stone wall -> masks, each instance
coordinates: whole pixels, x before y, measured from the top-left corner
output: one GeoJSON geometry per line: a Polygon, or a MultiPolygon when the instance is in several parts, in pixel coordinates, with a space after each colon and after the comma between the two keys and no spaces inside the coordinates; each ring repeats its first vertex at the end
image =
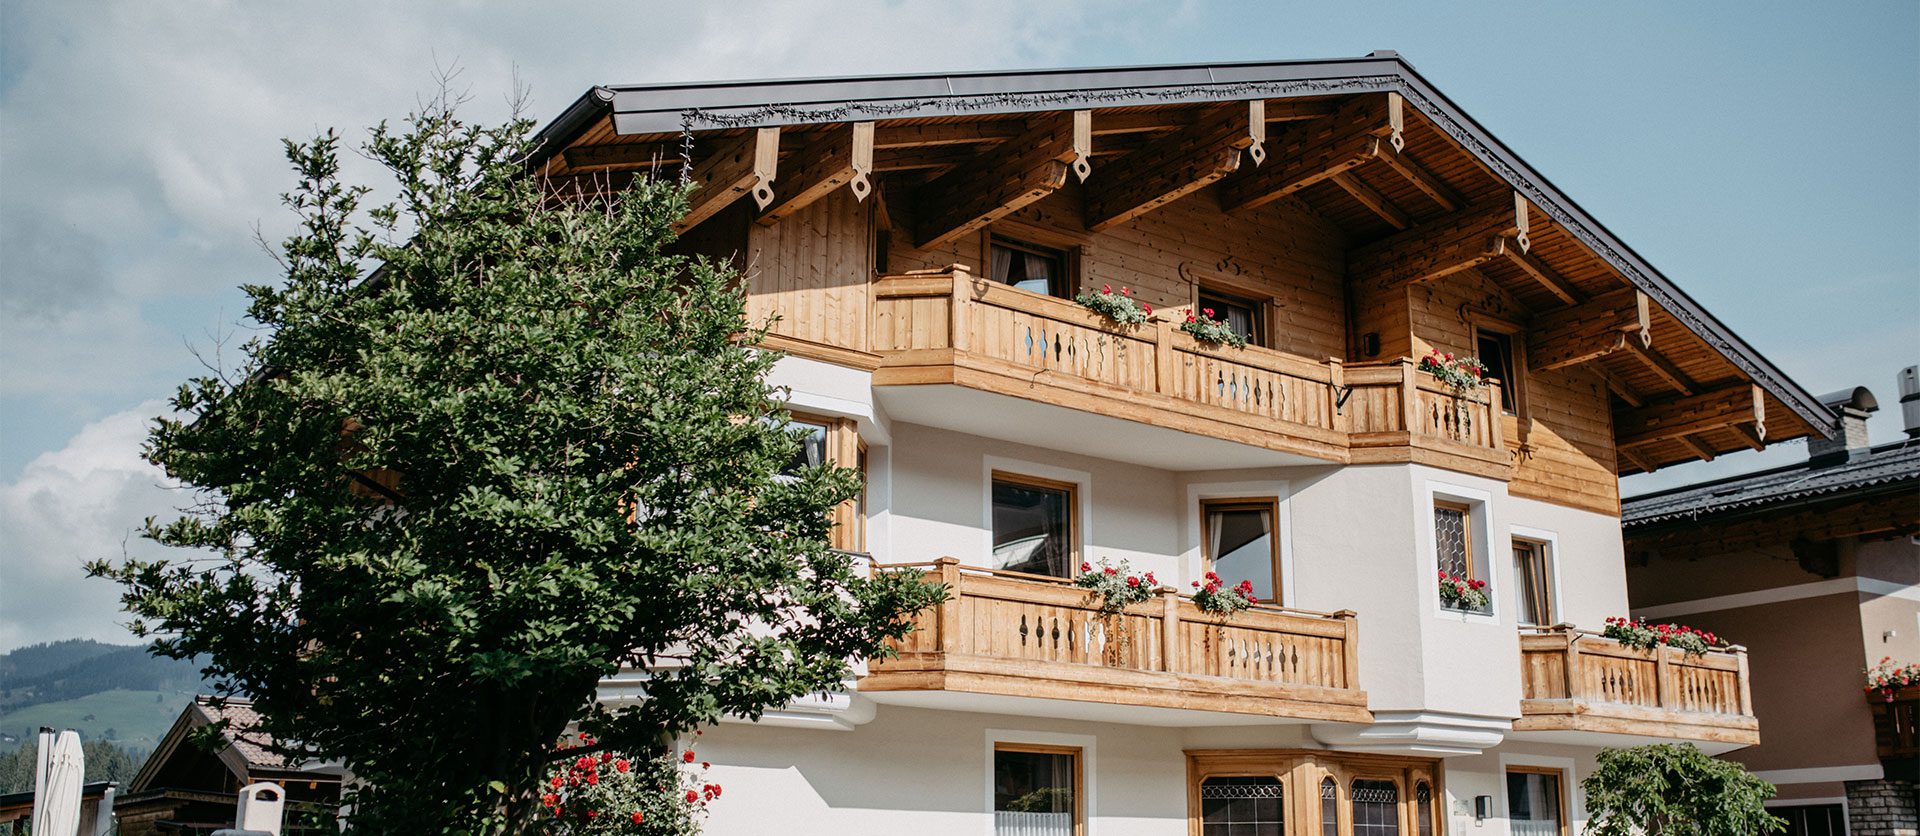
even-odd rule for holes
{"type": "Polygon", "coordinates": [[[1848,782],[1846,786],[1849,812],[1849,829],[1852,836],[1917,836],[1920,832],[1920,812],[1917,812],[1916,785],[1911,782],[1892,780],[1848,782]]]}

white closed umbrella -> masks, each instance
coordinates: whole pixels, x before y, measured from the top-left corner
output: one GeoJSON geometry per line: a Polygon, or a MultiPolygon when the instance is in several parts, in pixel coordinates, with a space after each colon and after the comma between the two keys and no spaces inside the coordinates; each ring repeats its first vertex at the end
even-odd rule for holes
{"type": "Polygon", "coordinates": [[[84,765],[79,735],[73,730],[62,731],[56,737],[51,729],[42,728],[39,737],[39,747],[36,757],[35,801],[32,825],[35,836],[78,836],[81,792],[84,781],[84,765]]]}

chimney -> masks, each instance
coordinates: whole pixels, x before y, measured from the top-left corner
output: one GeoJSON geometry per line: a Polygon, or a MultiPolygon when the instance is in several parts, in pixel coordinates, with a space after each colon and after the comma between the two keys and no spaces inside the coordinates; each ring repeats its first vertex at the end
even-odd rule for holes
{"type": "Polygon", "coordinates": [[[1920,366],[1910,366],[1901,370],[1896,376],[1904,424],[1905,433],[1910,438],[1920,438],[1920,366]]]}
{"type": "Polygon", "coordinates": [[[1813,437],[1808,441],[1809,463],[1817,467],[1846,463],[1869,448],[1867,418],[1878,409],[1877,401],[1870,391],[1863,386],[1827,394],[1820,398],[1822,403],[1837,414],[1838,420],[1835,437],[1830,440],[1813,437]]]}

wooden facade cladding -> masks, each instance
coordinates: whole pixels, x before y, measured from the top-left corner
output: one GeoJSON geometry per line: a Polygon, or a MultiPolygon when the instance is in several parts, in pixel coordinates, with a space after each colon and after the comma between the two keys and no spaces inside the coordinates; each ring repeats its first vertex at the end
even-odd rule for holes
{"type": "MultiPolygon", "coordinates": [[[[1607,249],[1539,183],[1522,182],[1412,92],[1383,91],[1096,105],[1090,104],[887,118],[874,111],[833,122],[777,117],[778,126],[694,127],[690,133],[622,131],[614,115],[582,124],[540,170],[561,191],[589,180],[679,172],[684,148],[697,189],[686,227],[707,254],[741,257],[754,316],[778,315],[772,346],[860,368],[905,367],[878,344],[879,286],[900,275],[958,265],[973,277],[990,274],[989,240],[1000,235],[1064,252],[1072,289],[1126,286],[1158,309],[1184,315],[1203,289],[1261,303],[1266,348],[1321,366],[1395,362],[1434,350],[1475,355],[1478,329],[1499,321],[1523,356],[1509,387],[1520,408],[1449,432],[1498,434],[1513,494],[1608,514],[1618,513],[1617,476],[1817,432],[1800,398],[1774,383],[1748,405],[1701,397],[1763,382],[1736,339],[1717,337],[1685,298],[1629,281],[1631,255],[1607,249]],[[1648,435],[1623,429],[1680,409],[1688,419],[1648,435]]],[[[1285,444],[1344,447],[1334,461],[1420,460],[1382,437],[1344,443],[1306,430],[1285,444]]],[[[1215,357],[1250,366],[1249,392],[1294,383],[1252,351],[1215,357]]],[[[1152,381],[1102,378],[1146,371],[1101,368],[1093,383],[1171,397],[1155,356],[1152,381]]],[[[1326,423],[1311,415],[1254,416],[1349,435],[1337,413],[1326,423]]],[[[1365,432],[1414,432],[1404,408],[1400,427],[1365,432]]],[[[1119,347],[1162,342],[1124,337],[1119,347]]]]}
{"type": "Polygon", "coordinates": [[[1057,578],[965,567],[948,557],[932,563],[877,566],[877,571],[916,571],[948,585],[948,601],[917,616],[917,629],[895,645],[897,657],[871,660],[869,674],[858,683],[861,691],[946,691],[1345,722],[1371,722],[1364,692],[1358,687],[1357,624],[1353,613],[1322,614],[1257,606],[1228,621],[1205,613],[1167,587],[1154,598],[1115,614],[1102,613],[1094,593],[1057,578]]]}
{"type": "Polygon", "coordinates": [[[1570,731],[1754,745],[1759,742],[1758,723],[1753,714],[1747,658],[1743,648],[1711,652],[1703,656],[1689,656],[1670,646],[1640,651],[1594,634],[1563,626],[1521,634],[1522,715],[1514,724],[1515,731],[1570,731]]]}

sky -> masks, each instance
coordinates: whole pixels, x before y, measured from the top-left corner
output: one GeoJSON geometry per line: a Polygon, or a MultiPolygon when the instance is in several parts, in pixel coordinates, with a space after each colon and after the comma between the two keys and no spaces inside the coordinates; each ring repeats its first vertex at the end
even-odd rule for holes
{"type": "MultiPolygon", "coordinates": [[[[82,577],[86,559],[155,552],[132,533],[145,516],[170,514],[186,497],[138,457],[146,426],[176,387],[248,333],[238,284],[274,280],[274,264],[255,240],[277,241],[293,228],[277,197],[292,181],[278,141],[335,127],[356,143],[380,119],[399,119],[435,88],[436,73],[455,67],[475,119],[500,119],[516,82],[530,88],[532,115],[545,122],[593,84],[876,73],[1344,57],[1390,48],[1797,381],[1815,393],[1866,384],[1886,406],[1871,424],[1875,442],[1901,435],[1893,374],[1920,359],[1920,2],[1879,2],[1226,2],[870,0],[494,4],[413,2],[264,3],[0,1],[0,650],[71,636],[128,642],[112,584],[82,577]]],[[[1629,493],[1798,460],[1802,443],[1627,479],[1629,493]]]]}

